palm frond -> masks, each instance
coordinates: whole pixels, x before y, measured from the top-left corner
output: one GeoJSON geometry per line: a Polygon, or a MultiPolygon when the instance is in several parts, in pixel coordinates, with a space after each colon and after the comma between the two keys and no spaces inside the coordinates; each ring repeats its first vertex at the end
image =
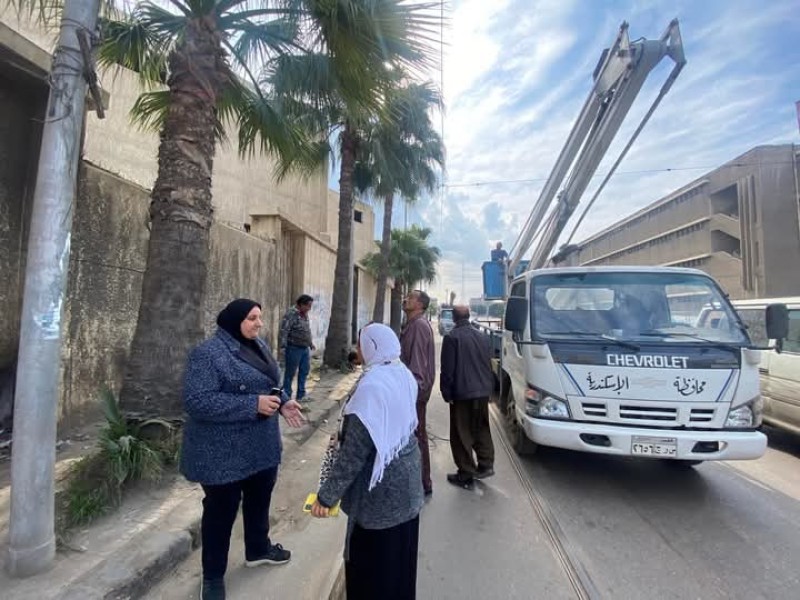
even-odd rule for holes
{"type": "MultiPolygon", "coordinates": [[[[238,19],[227,23],[223,21],[221,24],[233,37],[234,56],[241,62],[248,65],[266,64],[276,55],[300,49],[296,41],[299,33],[297,20],[289,18],[282,18],[258,23],[246,19],[238,19]]],[[[232,18],[236,15],[232,15],[228,18],[232,18]]]]}
{"type": "Polygon", "coordinates": [[[220,120],[235,123],[238,131],[238,144],[240,155],[244,157],[253,156],[257,151],[270,154],[278,159],[279,166],[276,170],[276,177],[282,180],[290,171],[308,175],[322,166],[329,151],[327,141],[317,141],[311,138],[291,120],[287,118],[273,101],[240,83],[231,83],[224,91],[218,104],[220,120]]]}
{"type": "Polygon", "coordinates": [[[168,90],[156,90],[142,93],[135,102],[130,111],[130,117],[133,124],[142,130],[157,133],[161,131],[165,122],[169,108],[170,102],[170,94],[168,90]]]}
{"type": "Polygon", "coordinates": [[[147,89],[166,83],[169,53],[175,41],[167,35],[160,33],[135,15],[121,20],[101,19],[102,39],[98,53],[98,64],[107,67],[124,67],[137,73],[142,85],[147,89]]]}

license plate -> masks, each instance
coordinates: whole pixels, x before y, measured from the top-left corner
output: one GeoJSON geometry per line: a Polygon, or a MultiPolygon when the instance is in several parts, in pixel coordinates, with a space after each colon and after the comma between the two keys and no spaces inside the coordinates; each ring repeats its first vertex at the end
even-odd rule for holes
{"type": "Polygon", "coordinates": [[[677,440],[674,438],[665,438],[634,436],[632,440],[631,451],[631,455],[674,457],[677,453],[677,440]]]}

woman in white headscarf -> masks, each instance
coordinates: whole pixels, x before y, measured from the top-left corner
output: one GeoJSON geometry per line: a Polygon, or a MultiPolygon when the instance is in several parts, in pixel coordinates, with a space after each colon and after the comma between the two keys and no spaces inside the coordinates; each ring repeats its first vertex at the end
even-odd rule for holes
{"type": "Polygon", "coordinates": [[[365,372],[351,398],[345,406],[339,453],[330,475],[318,490],[318,499],[312,508],[313,516],[326,517],[331,507],[341,500],[343,510],[349,515],[345,548],[345,573],[348,600],[414,600],[416,593],[417,557],[419,530],[419,513],[424,501],[421,479],[420,451],[414,432],[417,425],[416,409],[417,383],[410,371],[400,362],[400,346],[398,338],[390,328],[381,324],[371,324],[362,329],[357,351],[365,372]]]}

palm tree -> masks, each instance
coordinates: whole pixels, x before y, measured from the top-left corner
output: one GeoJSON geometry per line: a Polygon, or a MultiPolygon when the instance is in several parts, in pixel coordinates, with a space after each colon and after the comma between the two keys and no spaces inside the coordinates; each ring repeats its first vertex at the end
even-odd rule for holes
{"type": "Polygon", "coordinates": [[[376,322],[383,322],[385,297],[392,235],[391,228],[394,197],[397,193],[401,194],[406,202],[412,202],[424,191],[432,192],[437,182],[435,166],[442,168],[444,164],[444,146],[441,138],[432,125],[430,109],[436,107],[441,109],[442,101],[439,92],[429,83],[408,83],[392,88],[387,96],[387,111],[371,123],[366,135],[355,170],[356,186],[361,194],[369,192],[382,199],[384,209],[380,267],[377,274],[377,288],[372,320],[376,322]]]}
{"type": "MultiPolygon", "coordinates": [[[[391,294],[391,311],[390,326],[399,334],[401,321],[401,306],[402,298],[409,290],[411,286],[421,282],[432,283],[436,277],[436,269],[441,253],[437,247],[429,245],[428,240],[432,232],[429,228],[422,228],[414,224],[409,230],[396,229],[391,231],[392,241],[389,258],[389,274],[395,279],[391,294]]],[[[373,275],[377,275],[382,263],[381,252],[367,254],[363,262],[373,275]]]]}
{"type": "MultiPolygon", "coordinates": [[[[324,356],[325,363],[337,367],[346,355],[350,342],[350,331],[353,257],[352,238],[353,203],[353,176],[357,156],[367,125],[374,116],[386,110],[385,98],[395,79],[395,72],[414,72],[431,64],[431,45],[440,22],[432,3],[410,3],[405,0],[320,1],[312,17],[319,25],[321,50],[311,55],[282,55],[269,66],[267,81],[284,114],[292,116],[293,121],[318,140],[317,155],[319,160],[333,152],[338,142],[339,172],[339,215],[337,256],[334,278],[333,305],[337,308],[331,313],[324,356]]],[[[290,159],[282,164],[285,169],[293,168],[295,160],[290,159]]]]}
{"type": "Polygon", "coordinates": [[[129,12],[111,12],[103,21],[103,38],[99,53],[99,64],[122,66],[137,72],[145,91],[136,102],[131,113],[136,123],[159,131],[158,174],[151,194],[149,246],[139,314],[120,398],[127,411],[173,415],[180,413],[181,368],[188,349],[203,337],[203,316],[209,253],[209,238],[213,215],[211,188],[216,142],[231,125],[237,130],[240,153],[261,150],[304,157],[310,151],[297,131],[291,129],[260,91],[249,65],[289,52],[301,52],[303,14],[308,12],[307,3],[298,1],[198,0],[169,0],[160,3],[140,2],[129,12]]]}

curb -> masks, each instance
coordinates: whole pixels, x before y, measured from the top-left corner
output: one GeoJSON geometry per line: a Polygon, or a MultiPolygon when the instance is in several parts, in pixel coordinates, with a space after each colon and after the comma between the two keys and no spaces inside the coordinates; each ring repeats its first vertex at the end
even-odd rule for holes
{"type": "MultiPolygon", "coordinates": [[[[76,579],[55,600],[135,600],[143,597],[171,571],[190,556],[200,545],[201,505],[195,496],[178,504],[165,519],[171,522],[166,530],[150,530],[137,534],[121,549],[76,579]]],[[[336,399],[311,422],[310,432],[295,439],[297,446],[301,446],[315,435],[321,425],[339,411],[341,399],[336,399]]],[[[342,562],[331,578],[331,592],[326,596],[330,600],[342,600],[345,596],[344,573],[344,563],[342,562]]],[[[355,386],[355,380],[347,393],[355,386]]]]}

